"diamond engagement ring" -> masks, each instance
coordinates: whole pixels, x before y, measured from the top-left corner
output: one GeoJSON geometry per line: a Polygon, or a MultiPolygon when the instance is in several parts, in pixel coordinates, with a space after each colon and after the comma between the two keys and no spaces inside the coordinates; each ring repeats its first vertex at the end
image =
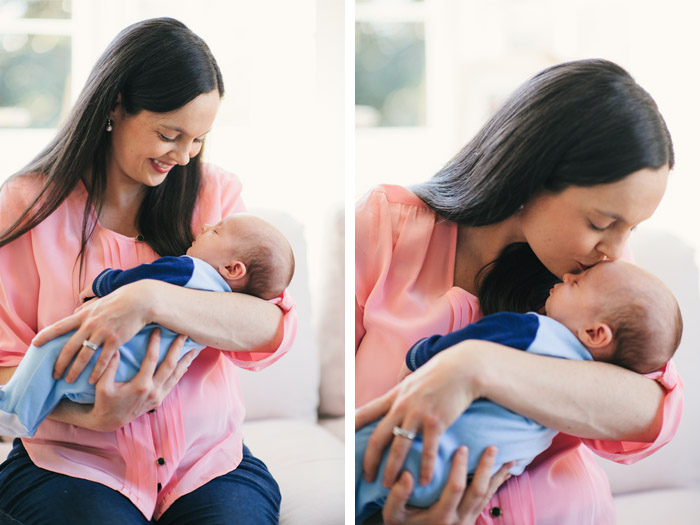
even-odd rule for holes
{"type": "Polygon", "coordinates": [[[82,346],[87,347],[93,350],[93,351],[97,351],[99,347],[98,346],[98,345],[86,339],[86,340],[83,341],[82,346]]]}
{"type": "Polygon", "coordinates": [[[398,426],[395,426],[392,432],[394,436],[403,437],[410,440],[414,440],[416,437],[416,433],[411,431],[408,431],[403,429],[398,426]]]}

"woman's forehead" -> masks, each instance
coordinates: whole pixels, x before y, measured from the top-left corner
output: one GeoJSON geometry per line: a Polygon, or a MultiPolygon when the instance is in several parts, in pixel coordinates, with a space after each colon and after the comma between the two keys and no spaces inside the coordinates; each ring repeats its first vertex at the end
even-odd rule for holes
{"type": "Polygon", "coordinates": [[[641,170],[615,182],[586,187],[582,186],[571,186],[560,193],[564,204],[577,204],[585,207],[591,211],[624,222],[634,225],[648,218],[654,212],[665,192],[669,168],[657,170],[641,170]]]}

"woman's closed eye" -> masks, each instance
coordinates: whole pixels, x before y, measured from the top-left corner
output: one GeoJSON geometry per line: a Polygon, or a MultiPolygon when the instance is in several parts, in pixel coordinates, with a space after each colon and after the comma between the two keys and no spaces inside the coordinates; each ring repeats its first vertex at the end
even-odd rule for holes
{"type": "Polygon", "coordinates": [[[161,133],[159,133],[159,137],[162,138],[160,139],[166,142],[175,142],[176,140],[176,138],[171,138],[161,133]]]}

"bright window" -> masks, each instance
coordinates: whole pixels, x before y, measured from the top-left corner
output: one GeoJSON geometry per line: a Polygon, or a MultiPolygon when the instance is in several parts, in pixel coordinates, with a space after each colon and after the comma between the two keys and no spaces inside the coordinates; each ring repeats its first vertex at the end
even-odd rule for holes
{"type": "Polygon", "coordinates": [[[0,2],[0,111],[0,128],[55,128],[59,123],[62,111],[70,100],[71,48],[71,1],[47,0],[7,0],[0,2]]]}

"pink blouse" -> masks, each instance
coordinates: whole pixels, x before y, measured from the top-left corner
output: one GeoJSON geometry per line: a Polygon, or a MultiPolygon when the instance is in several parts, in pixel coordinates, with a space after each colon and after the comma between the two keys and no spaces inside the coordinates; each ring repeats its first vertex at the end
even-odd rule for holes
{"type": "MultiPolygon", "coordinates": [[[[273,353],[228,352],[206,347],[193,362],[182,379],[154,412],[145,414],[115,432],[101,433],[47,419],[39,428],[34,438],[22,440],[33,462],[45,469],[102,483],[124,494],[148,519],[159,518],[174,501],[211,480],[236,468],[242,457],[242,423],[245,413],[235,367],[259,370],[279,359],[289,349],[296,332],[296,313],[292,299],[286,293],[272,301],[284,311],[284,336],[280,347],[273,353]]],[[[73,313],[80,290],[77,259],[86,193],[81,184],[53,214],[28,233],[0,249],[0,366],[10,367],[18,365],[36,332],[73,313]]],[[[106,267],[125,269],[153,261],[158,256],[147,244],[103,228],[98,224],[89,242],[86,261],[86,283],[90,282],[106,267]]],[[[245,210],[240,194],[242,186],[235,176],[211,165],[204,165],[202,184],[193,220],[193,231],[199,231],[205,223],[214,224],[226,215],[245,210]]],[[[37,193],[39,180],[24,177],[6,184],[0,193],[0,230],[7,228],[37,193]]]]}
{"type": "MultiPolygon", "coordinates": [[[[399,186],[379,186],[359,201],[356,210],[356,275],[356,333],[355,344],[356,406],[360,406],[384,393],[396,384],[397,373],[409,347],[421,337],[458,330],[481,316],[477,298],[462,289],[453,286],[457,233],[456,223],[441,219],[410,191],[399,186]]],[[[632,463],[652,453],[669,441],[677,430],[682,410],[682,383],[673,363],[669,362],[662,370],[648,376],[660,382],[666,392],[662,430],[654,443],[589,440],[559,433],[549,449],[536,458],[523,474],[512,478],[501,487],[481,514],[477,524],[597,525],[614,524],[615,512],[607,477],[593,459],[591,452],[621,463],[632,463]],[[496,506],[500,511],[497,517],[490,513],[496,506]]]]}

